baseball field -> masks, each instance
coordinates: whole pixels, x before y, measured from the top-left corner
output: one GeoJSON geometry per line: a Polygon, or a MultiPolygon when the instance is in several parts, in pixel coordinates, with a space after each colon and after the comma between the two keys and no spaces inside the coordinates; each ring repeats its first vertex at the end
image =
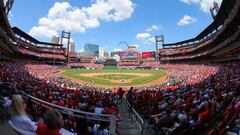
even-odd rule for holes
{"type": "Polygon", "coordinates": [[[63,77],[68,78],[76,82],[83,83],[96,86],[109,87],[128,87],[135,86],[133,87],[142,86],[148,86],[161,83],[162,82],[166,79],[167,73],[166,71],[160,70],[83,70],[67,69],[62,71],[59,75],[63,77]]]}

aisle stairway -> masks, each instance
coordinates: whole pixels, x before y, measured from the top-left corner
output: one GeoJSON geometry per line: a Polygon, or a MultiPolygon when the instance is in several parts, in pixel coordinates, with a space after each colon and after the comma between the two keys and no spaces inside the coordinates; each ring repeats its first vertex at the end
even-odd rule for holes
{"type": "MultiPolygon", "coordinates": [[[[133,120],[131,125],[131,121],[130,117],[129,112],[126,108],[126,104],[127,103],[123,102],[117,107],[119,108],[119,112],[121,116],[122,120],[119,125],[118,130],[119,128],[119,135],[141,135],[141,132],[139,128],[134,120],[133,120]]],[[[146,130],[145,129],[142,135],[150,135],[150,133],[146,130]]]]}
{"type": "Polygon", "coordinates": [[[15,131],[10,127],[7,121],[3,122],[5,123],[0,123],[0,134],[3,135],[17,135],[15,131]]]}
{"type": "Polygon", "coordinates": [[[141,132],[138,127],[137,124],[133,121],[131,126],[131,121],[129,115],[129,113],[125,106],[127,104],[123,102],[119,105],[119,112],[121,116],[122,120],[119,125],[118,130],[119,128],[119,135],[140,135],[141,133],[141,132]]]}

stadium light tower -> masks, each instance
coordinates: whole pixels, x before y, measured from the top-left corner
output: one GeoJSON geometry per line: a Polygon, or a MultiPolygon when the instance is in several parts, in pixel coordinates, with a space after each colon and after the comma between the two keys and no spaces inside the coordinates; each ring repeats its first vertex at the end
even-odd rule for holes
{"type": "Polygon", "coordinates": [[[155,36],[156,49],[155,56],[155,61],[157,61],[158,57],[158,53],[157,55],[158,49],[158,44],[160,43],[164,44],[164,35],[159,35],[161,36],[155,36]]]}
{"type": "Polygon", "coordinates": [[[61,40],[61,44],[63,44],[63,39],[66,38],[67,40],[67,63],[69,63],[69,47],[70,43],[71,33],[70,32],[62,31],[61,40]]]}
{"type": "Polygon", "coordinates": [[[219,7],[218,3],[215,1],[214,1],[213,5],[210,9],[210,12],[213,19],[215,19],[217,15],[217,13],[218,13],[220,8],[219,7]]]}
{"type": "Polygon", "coordinates": [[[7,0],[6,3],[3,4],[5,4],[4,7],[7,14],[9,13],[9,12],[12,8],[14,1],[15,0],[7,0]]]}

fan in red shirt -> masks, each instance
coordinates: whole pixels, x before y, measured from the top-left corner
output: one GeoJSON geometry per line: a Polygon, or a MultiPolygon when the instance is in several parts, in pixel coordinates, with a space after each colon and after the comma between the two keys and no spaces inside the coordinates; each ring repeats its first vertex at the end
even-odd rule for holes
{"type": "Polygon", "coordinates": [[[51,109],[53,110],[48,110],[45,114],[43,119],[44,123],[45,124],[39,124],[37,128],[37,132],[36,130],[37,135],[60,135],[62,134],[58,131],[63,127],[64,123],[64,120],[63,122],[62,116],[58,110],[51,109]]]}
{"type": "Polygon", "coordinates": [[[125,92],[122,88],[118,88],[120,89],[117,91],[118,96],[119,94],[120,99],[122,99],[125,92]]]}
{"type": "Polygon", "coordinates": [[[199,117],[201,121],[202,122],[206,122],[210,119],[212,114],[211,107],[211,103],[208,103],[204,112],[200,113],[199,112],[199,117]]]}
{"type": "Polygon", "coordinates": [[[37,135],[61,135],[61,132],[60,134],[58,129],[54,130],[49,129],[45,124],[42,124],[38,125],[38,127],[36,133],[37,131],[37,135]]]}

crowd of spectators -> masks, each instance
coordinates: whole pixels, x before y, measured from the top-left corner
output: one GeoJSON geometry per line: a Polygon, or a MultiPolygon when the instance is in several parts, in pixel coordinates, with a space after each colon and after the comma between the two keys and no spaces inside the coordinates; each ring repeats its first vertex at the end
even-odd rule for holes
{"type": "Polygon", "coordinates": [[[190,45],[183,47],[185,46],[181,47],[171,48],[162,49],[161,51],[161,55],[171,55],[182,54],[194,51],[202,47],[207,45],[211,42],[212,42],[211,38],[210,40],[208,40],[203,43],[197,43],[190,45]]]}
{"type": "MultiPolygon", "coordinates": [[[[167,134],[192,134],[196,131],[203,133],[204,126],[211,124],[216,119],[220,120],[224,120],[224,118],[219,118],[219,114],[224,113],[228,113],[228,107],[239,103],[239,97],[240,93],[238,89],[240,88],[240,66],[236,62],[231,64],[217,65],[208,66],[204,65],[170,65],[169,69],[175,71],[179,76],[183,76],[184,80],[180,86],[176,87],[166,86],[165,88],[155,87],[154,89],[146,88],[142,91],[134,90],[131,95],[133,95],[131,98],[135,108],[145,117],[150,119],[150,123],[152,124],[163,132],[167,134]]],[[[238,114],[239,113],[235,113],[235,117],[232,118],[233,114],[228,114],[229,118],[225,118],[225,122],[229,125],[237,118],[238,114]]],[[[224,128],[224,132],[221,127],[219,132],[223,132],[226,133],[228,129],[224,128]]]]}
{"type": "Polygon", "coordinates": [[[67,64],[71,67],[81,67],[91,69],[96,69],[100,70],[104,68],[104,65],[103,64],[89,63],[69,63],[71,64],[67,64]]]}
{"type": "Polygon", "coordinates": [[[160,68],[161,66],[160,62],[158,61],[143,61],[143,62],[140,66],[140,67],[144,67],[149,68],[149,67],[154,69],[155,68],[160,68]]]}
{"type": "Polygon", "coordinates": [[[19,52],[21,52],[23,54],[35,56],[43,58],[59,59],[65,60],[66,59],[64,54],[58,54],[46,53],[42,53],[35,51],[30,50],[22,47],[17,47],[19,52]]]}
{"type": "MultiPolygon", "coordinates": [[[[48,102],[54,104],[64,107],[81,111],[90,112],[97,114],[104,114],[115,115],[120,118],[117,107],[118,98],[119,96],[115,90],[115,92],[105,89],[90,87],[86,86],[88,85],[74,83],[71,81],[57,76],[57,68],[39,63],[35,64],[27,62],[19,61],[14,63],[10,62],[1,62],[0,69],[0,80],[6,84],[8,84],[8,88],[11,92],[15,92],[19,90],[23,90],[27,93],[37,98],[48,102]]],[[[78,124],[81,124],[82,119],[80,120],[74,117],[65,116],[65,125],[68,130],[72,132],[78,132],[78,124]]],[[[28,112],[37,118],[42,117],[45,110],[43,107],[36,105],[33,110],[29,110],[28,112]]],[[[91,122],[88,123],[89,127],[93,130],[100,128],[102,128],[101,124],[107,124],[105,123],[91,122]]]]}
{"type": "Polygon", "coordinates": [[[139,66],[131,66],[121,65],[116,66],[119,68],[117,69],[135,69],[139,66]]]}
{"type": "MultiPolygon", "coordinates": [[[[237,115],[231,115],[231,113],[238,112],[235,106],[239,105],[239,94],[238,90],[240,87],[240,67],[239,63],[223,64],[203,64],[196,64],[192,65],[188,64],[168,64],[163,66],[167,68],[171,76],[167,81],[168,82],[181,80],[179,84],[156,85],[149,87],[144,87],[131,90],[132,93],[131,102],[136,110],[143,116],[149,119],[152,124],[163,132],[167,133],[176,134],[180,132],[185,133],[191,133],[197,129],[204,126],[206,124],[210,124],[225,109],[229,117],[225,119],[220,119],[229,125],[234,123],[234,121],[237,117],[237,115]],[[231,107],[236,109],[231,109],[231,107]]],[[[53,66],[48,65],[31,61],[20,61],[16,62],[0,62],[0,80],[8,85],[8,89],[12,92],[16,92],[18,90],[23,90],[27,93],[39,99],[64,107],[81,111],[90,112],[97,114],[107,114],[116,115],[117,119],[122,119],[118,112],[117,104],[119,99],[123,97],[124,92],[123,90],[119,93],[117,89],[110,89],[91,87],[84,84],[79,84],[58,76],[58,68],[53,66]]],[[[102,132],[109,132],[107,129],[109,123],[86,122],[86,121],[67,116],[63,116],[66,129],[72,132],[89,132],[94,133],[98,128],[102,129],[102,132]],[[79,125],[87,125],[84,131],[79,129],[79,125]]],[[[37,105],[32,112],[29,109],[28,112],[38,118],[42,117],[45,111],[44,109],[37,105]]],[[[5,97],[2,104],[7,109],[11,103],[10,97],[5,97]]],[[[230,130],[235,133],[238,128],[232,128],[226,129],[223,131],[230,130]]]]}
{"type": "Polygon", "coordinates": [[[43,52],[53,53],[64,54],[64,52],[62,48],[40,48],[39,46],[39,50],[43,52]]]}
{"type": "Polygon", "coordinates": [[[64,54],[64,50],[63,48],[59,48],[55,47],[57,48],[51,47],[52,48],[46,47],[42,47],[32,43],[30,43],[21,39],[17,38],[16,37],[16,41],[20,44],[17,45],[21,48],[32,48],[30,49],[35,50],[35,52],[49,53],[64,54]]]}

